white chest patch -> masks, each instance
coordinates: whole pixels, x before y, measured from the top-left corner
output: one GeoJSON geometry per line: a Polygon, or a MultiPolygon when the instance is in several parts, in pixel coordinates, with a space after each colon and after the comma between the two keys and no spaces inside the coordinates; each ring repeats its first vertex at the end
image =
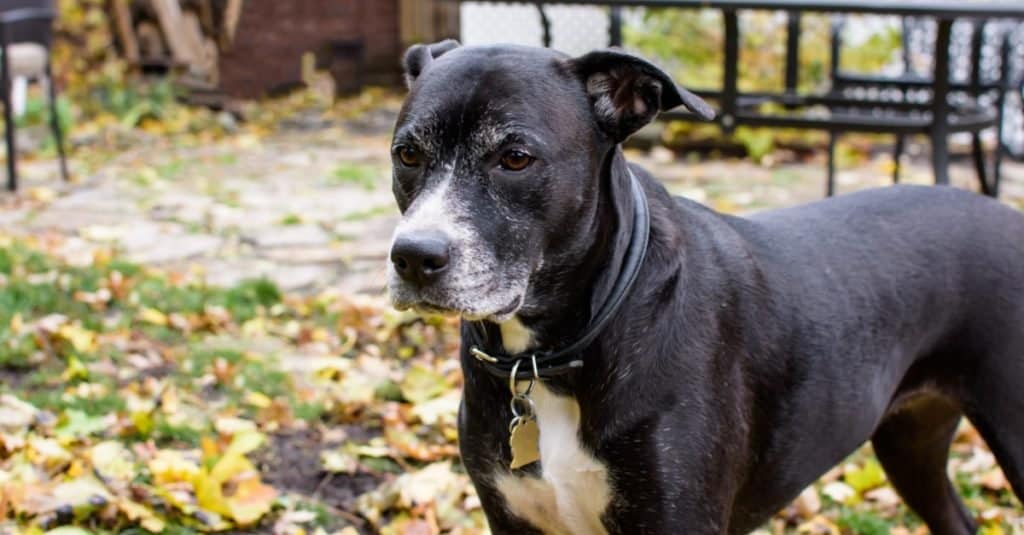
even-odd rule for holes
{"type": "Polygon", "coordinates": [[[584,449],[578,438],[580,410],[574,398],[555,395],[541,384],[536,384],[531,395],[535,403],[540,436],[539,445],[542,477],[501,474],[496,477],[497,488],[502,493],[511,512],[550,535],[602,535],[607,533],[600,519],[611,497],[606,467],[584,449]]]}
{"type": "MultiPolygon", "coordinates": [[[[583,448],[578,437],[580,422],[580,407],[574,398],[555,395],[542,384],[536,383],[531,394],[535,407],[540,435],[539,442],[541,477],[514,475],[506,471],[495,474],[495,483],[511,512],[549,535],[605,535],[606,531],[600,519],[611,497],[606,467],[583,448]]],[[[529,332],[516,320],[502,325],[502,336],[507,350],[518,352],[529,346],[529,332]]]]}

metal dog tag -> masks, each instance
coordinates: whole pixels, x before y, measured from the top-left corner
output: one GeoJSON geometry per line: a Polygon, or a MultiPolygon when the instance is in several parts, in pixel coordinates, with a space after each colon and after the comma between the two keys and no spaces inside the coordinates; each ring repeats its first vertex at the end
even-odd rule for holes
{"type": "Polygon", "coordinates": [[[528,465],[540,459],[539,444],[539,428],[535,419],[531,418],[517,418],[511,427],[510,439],[509,441],[512,453],[512,460],[510,466],[512,470],[528,465]]]}

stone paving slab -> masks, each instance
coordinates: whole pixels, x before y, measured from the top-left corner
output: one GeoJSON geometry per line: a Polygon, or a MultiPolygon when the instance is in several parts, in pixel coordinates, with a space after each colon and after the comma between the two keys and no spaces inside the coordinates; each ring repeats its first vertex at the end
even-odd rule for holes
{"type": "Polygon", "coordinates": [[[316,246],[326,245],[330,240],[330,236],[318,226],[306,224],[307,225],[281,226],[273,226],[262,228],[243,230],[243,240],[256,246],[254,247],[271,249],[316,246]]]}

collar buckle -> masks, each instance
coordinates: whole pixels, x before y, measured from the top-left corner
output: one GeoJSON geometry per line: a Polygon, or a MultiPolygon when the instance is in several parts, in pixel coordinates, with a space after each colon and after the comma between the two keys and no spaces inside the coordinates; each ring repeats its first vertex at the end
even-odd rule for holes
{"type": "Polygon", "coordinates": [[[487,362],[493,364],[499,363],[499,360],[495,357],[492,356],[481,350],[476,346],[472,346],[470,349],[471,354],[478,360],[483,362],[487,362]]]}

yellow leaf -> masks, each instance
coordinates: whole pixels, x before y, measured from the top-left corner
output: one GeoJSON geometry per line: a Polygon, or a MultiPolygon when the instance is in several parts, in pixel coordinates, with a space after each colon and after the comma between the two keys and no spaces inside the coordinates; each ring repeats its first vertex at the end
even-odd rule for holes
{"type": "Polygon", "coordinates": [[[201,473],[198,463],[185,457],[181,452],[170,450],[159,450],[153,459],[149,461],[148,465],[156,483],[161,485],[186,481],[192,481],[201,473]]]}
{"type": "Polygon", "coordinates": [[[135,411],[130,414],[131,421],[137,432],[142,436],[148,436],[151,432],[153,428],[153,419],[150,411],[135,411]]]}
{"type": "Polygon", "coordinates": [[[168,317],[162,312],[153,308],[145,307],[139,313],[139,319],[144,322],[160,326],[168,326],[168,317]]]}
{"type": "Polygon", "coordinates": [[[213,480],[205,470],[193,481],[193,486],[195,490],[196,503],[202,508],[219,514],[224,515],[229,513],[224,502],[221,483],[213,480]]]}
{"type": "Polygon", "coordinates": [[[71,357],[69,358],[65,369],[61,376],[61,379],[66,382],[70,382],[78,380],[83,380],[88,378],[89,372],[82,362],[76,357],[71,357]]]}
{"type": "Polygon", "coordinates": [[[250,471],[255,471],[255,467],[244,456],[235,454],[227,454],[220,459],[209,472],[207,476],[212,481],[222,484],[238,474],[250,471]]]}
{"type": "Polygon", "coordinates": [[[58,335],[71,344],[75,351],[81,353],[93,351],[96,346],[96,334],[90,330],[74,325],[63,325],[58,330],[58,335]]]}
{"type": "Polygon", "coordinates": [[[406,399],[414,403],[423,403],[440,395],[447,391],[449,387],[444,376],[422,365],[413,365],[406,373],[400,385],[401,392],[406,399]]]}
{"type": "Polygon", "coordinates": [[[265,436],[261,433],[257,431],[245,431],[235,435],[230,444],[225,452],[225,456],[234,455],[243,456],[257,449],[262,446],[265,440],[265,436]]]}
{"type": "Polygon", "coordinates": [[[264,394],[256,391],[251,391],[246,394],[244,399],[247,404],[259,408],[266,408],[272,406],[273,400],[264,394]]]}
{"type": "Polygon", "coordinates": [[[214,466],[210,471],[202,470],[193,481],[197,504],[202,508],[226,516],[233,516],[223,494],[223,486],[229,479],[246,472],[255,472],[255,468],[244,456],[233,454],[225,454],[214,466]]]}
{"type": "Polygon", "coordinates": [[[207,436],[203,436],[200,441],[200,445],[204,458],[211,458],[217,456],[219,452],[219,447],[217,442],[214,438],[207,436]]]}
{"type": "Polygon", "coordinates": [[[83,465],[82,461],[78,459],[71,460],[71,462],[66,470],[65,469],[64,476],[72,478],[77,478],[82,476],[86,473],[86,469],[83,465]]]}
{"type": "Polygon", "coordinates": [[[844,481],[859,493],[861,493],[881,485],[887,480],[884,471],[878,461],[870,459],[861,467],[844,470],[844,481]]]}
{"type": "Polygon", "coordinates": [[[310,337],[312,341],[319,342],[323,342],[327,341],[330,337],[329,333],[323,328],[317,327],[310,332],[310,337]]]}
{"type": "Polygon", "coordinates": [[[204,509],[226,516],[236,518],[223,493],[223,484],[236,477],[246,473],[258,474],[255,466],[245,458],[246,454],[260,447],[265,440],[265,436],[257,431],[242,431],[235,435],[223,455],[210,470],[203,469],[193,477],[193,484],[198,505],[204,509]]]}

